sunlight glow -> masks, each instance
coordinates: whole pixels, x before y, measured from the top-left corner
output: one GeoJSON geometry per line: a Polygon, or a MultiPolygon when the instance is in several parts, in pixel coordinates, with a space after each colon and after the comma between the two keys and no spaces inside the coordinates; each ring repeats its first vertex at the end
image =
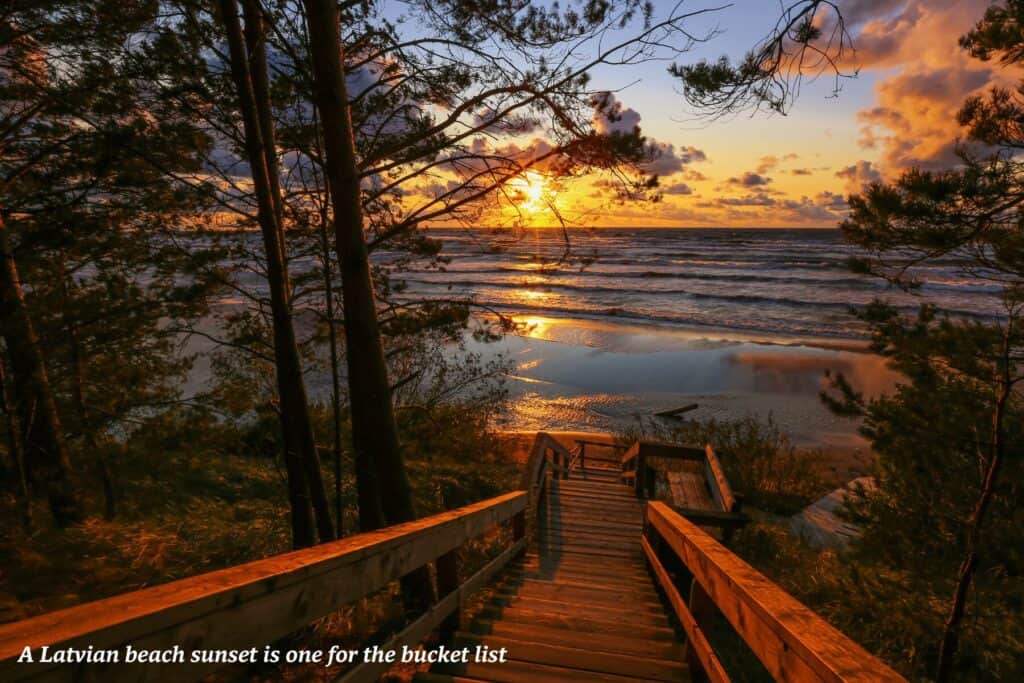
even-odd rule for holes
{"type": "Polygon", "coordinates": [[[510,197],[518,209],[528,216],[542,212],[549,207],[550,199],[548,195],[548,184],[545,175],[532,171],[526,171],[522,176],[514,179],[507,184],[510,190],[510,197]]]}

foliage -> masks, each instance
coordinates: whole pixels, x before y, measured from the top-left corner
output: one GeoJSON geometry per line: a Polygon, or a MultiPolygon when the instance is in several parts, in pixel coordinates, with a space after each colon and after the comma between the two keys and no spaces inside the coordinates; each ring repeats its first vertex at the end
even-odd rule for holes
{"type": "MultiPolygon", "coordinates": [[[[757,522],[736,533],[732,549],[780,586],[854,640],[912,680],[931,680],[950,589],[948,582],[938,587],[918,576],[914,569],[905,568],[859,553],[852,556],[829,550],[815,550],[791,535],[786,527],[757,522]]],[[[1019,617],[1024,591],[1020,581],[1004,574],[988,573],[978,583],[974,614],[965,624],[963,648],[955,681],[1019,680],[1021,674],[1022,621],[1019,617]]],[[[737,663],[749,670],[754,669],[737,654],[732,655],[737,663]]],[[[736,680],[764,680],[739,676],[736,680]]]]}
{"type": "MultiPolygon", "coordinates": [[[[1003,621],[1021,618],[1022,556],[1018,542],[1024,522],[1019,503],[1024,472],[1024,401],[1018,388],[1024,380],[1024,321],[1021,317],[1024,288],[1024,233],[1021,229],[1022,169],[1019,161],[1021,94],[995,87],[987,95],[968,98],[958,115],[970,138],[960,149],[960,165],[940,172],[911,169],[891,183],[874,182],[863,193],[850,197],[851,215],[841,228],[849,241],[864,248],[868,255],[852,265],[862,271],[873,272],[908,290],[921,285],[920,266],[939,257],[957,265],[964,276],[988,285],[1000,306],[997,314],[971,319],[952,319],[925,303],[914,317],[902,317],[884,303],[876,302],[858,314],[870,325],[873,350],[889,358],[892,366],[906,377],[893,394],[866,401],[839,376],[833,384],[839,395],[823,397],[840,414],[863,416],[862,430],[879,456],[876,489],[851,506],[853,517],[865,527],[857,552],[859,560],[892,570],[907,592],[933,597],[943,607],[920,614],[936,642],[918,644],[929,655],[914,665],[916,675],[934,675],[939,681],[1020,677],[1021,640],[1003,621]]],[[[1017,23],[1024,6],[1014,1],[991,6],[975,29],[963,37],[960,44],[980,60],[999,56],[1005,65],[1019,66],[1023,52],[1017,23]]]]}

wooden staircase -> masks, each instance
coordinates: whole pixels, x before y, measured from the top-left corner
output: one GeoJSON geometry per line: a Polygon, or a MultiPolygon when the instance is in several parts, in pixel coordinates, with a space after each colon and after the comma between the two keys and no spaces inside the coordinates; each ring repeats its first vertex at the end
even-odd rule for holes
{"type": "MultiPolygon", "coordinates": [[[[437,665],[415,676],[420,683],[686,681],[691,679],[727,683],[730,679],[707,635],[716,623],[728,622],[773,680],[796,683],[875,683],[905,680],[722,545],[744,520],[711,447],[697,449],[640,440],[627,449],[589,442],[599,453],[588,455],[582,441],[575,452],[544,432],[538,433],[518,490],[421,519],[0,626],[0,681],[103,681],[142,683],[198,680],[222,666],[207,660],[137,664],[107,662],[68,665],[52,660],[20,661],[25,648],[53,647],[209,651],[259,649],[345,606],[383,590],[419,567],[433,566],[438,595],[431,605],[416,612],[380,648],[387,652],[436,646],[438,633],[447,647],[505,649],[505,662],[437,665]],[[459,555],[466,544],[487,537],[496,553],[470,573],[459,555]],[[682,505],[655,500],[666,479],[683,493],[682,505]],[[469,604],[483,591],[484,606],[463,620],[469,604]]],[[[341,683],[372,683],[388,673],[391,662],[369,658],[342,672],[341,683]]]]}
{"type": "Polygon", "coordinates": [[[455,636],[454,647],[483,645],[507,649],[508,662],[435,665],[429,673],[418,674],[414,680],[424,683],[598,681],[617,682],[660,681],[690,681],[681,640],[671,625],[648,572],[639,539],[643,528],[643,509],[632,487],[621,483],[621,469],[592,467],[573,469],[569,479],[549,478],[536,523],[535,549],[511,565],[479,616],[455,636]]]}

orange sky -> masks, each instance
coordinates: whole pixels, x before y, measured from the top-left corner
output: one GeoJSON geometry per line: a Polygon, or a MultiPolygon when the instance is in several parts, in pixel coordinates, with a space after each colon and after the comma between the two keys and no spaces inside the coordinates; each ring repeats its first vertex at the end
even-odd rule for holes
{"type": "MultiPolygon", "coordinates": [[[[843,217],[846,195],[872,180],[892,177],[908,167],[945,168],[954,164],[958,130],[954,115],[965,97],[999,82],[1012,82],[1016,75],[970,58],[958,47],[957,40],[983,13],[988,1],[910,0],[840,0],[857,52],[846,61],[847,71],[860,70],[856,79],[845,81],[841,95],[833,98],[830,78],[807,84],[789,116],[758,114],[709,123],[694,120],[661,64],[635,71],[598,74],[597,84],[615,91],[629,120],[637,122],[644,134],[666,146],[666,154],[652,167],[661,173],[662,200],[657,203],[614,204],[598,178],[589,178],[556,192],[538,177],[517,186],[523,218],[532,225],[553,225],[559,222],[547,207],[552,201],[564,218],[581,225],[623,226],[834,227],[843,217]]],[[[694,59],[741,52],[762,34],[778,5],[760,0],[741,0],[715,20],[727,33],[693,54],[694,59]]]]}

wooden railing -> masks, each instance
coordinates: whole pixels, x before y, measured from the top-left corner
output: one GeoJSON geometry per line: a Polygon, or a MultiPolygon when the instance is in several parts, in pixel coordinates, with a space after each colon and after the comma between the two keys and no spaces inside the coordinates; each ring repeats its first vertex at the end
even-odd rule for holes
{"type": "Polygon", "coordinates": [[[637,441],[622,455],[623,480],[634,485],[637,496],[645,500],[653,500],[655,496],[656,466],[651,464],[650,459],[671,460],[683,460],[703,463],[705,481],[711,497],[718,509],[694,509],[679,507],[674,508],[697,525],[720,528],[723,541],[728,542],[735,530],[741,528],[749,522],[749,518],[741,513],[740,499],[732,490],[714,450],[710,444],[701,449],[654,441],[637,441]]]}
{"type": "Polygon", "coordinates": [[[573,457],[571,452],[562,444],[545,432],[538,432],[533,443],[520,483],[520,488],[530,492],[531,510],[535,512],[540,501],[546,491],[547,474],[549,470],[557,478],[567,478],[573,457]]]}
{"type": "Polygon", "coordinates": [[[641,543],[655,579],[687,635],[687,658],[692,672],[702,672],[712,682],[721,683],[731,679],[709,643],[707,629],[716,612],[720,612],[776,681],[792,682],[879,683],[905,680],[895,672],[739,558],[705,532],[663,503],[651,501],[646,507],[644,534],[641,543]]]}
{"type": "MultiPolygon", "coordinates": [[[[435,562],[440,599],[382,647],[386,649],[419,643],[437,627],[451,631],[458,627],[459,609],[467,596],[487,584],[492,577],[525,548],[525,518],[532,489],[510,493],[444,513],[333,542],[50,613],[0,627],[0,681],[70,681],[179,681],[194,680],[219,666],[214,664],[92,664],[84,666],[39,663],[39,647],[120,650],[167,650],[177,645],[187,651],[238,650],[262,647],[376,591],[430,562],[435,562]],[[459,581],[457,551],[468,541],[509,520],[513,525],[511,544],[472,576],[459,581]],[[34,650],[36,663],[16,662],[26,645],[34,650]]],[[[391,665],[364,663],[349,671],[342,681],[374,681],[391,665]]]]}

